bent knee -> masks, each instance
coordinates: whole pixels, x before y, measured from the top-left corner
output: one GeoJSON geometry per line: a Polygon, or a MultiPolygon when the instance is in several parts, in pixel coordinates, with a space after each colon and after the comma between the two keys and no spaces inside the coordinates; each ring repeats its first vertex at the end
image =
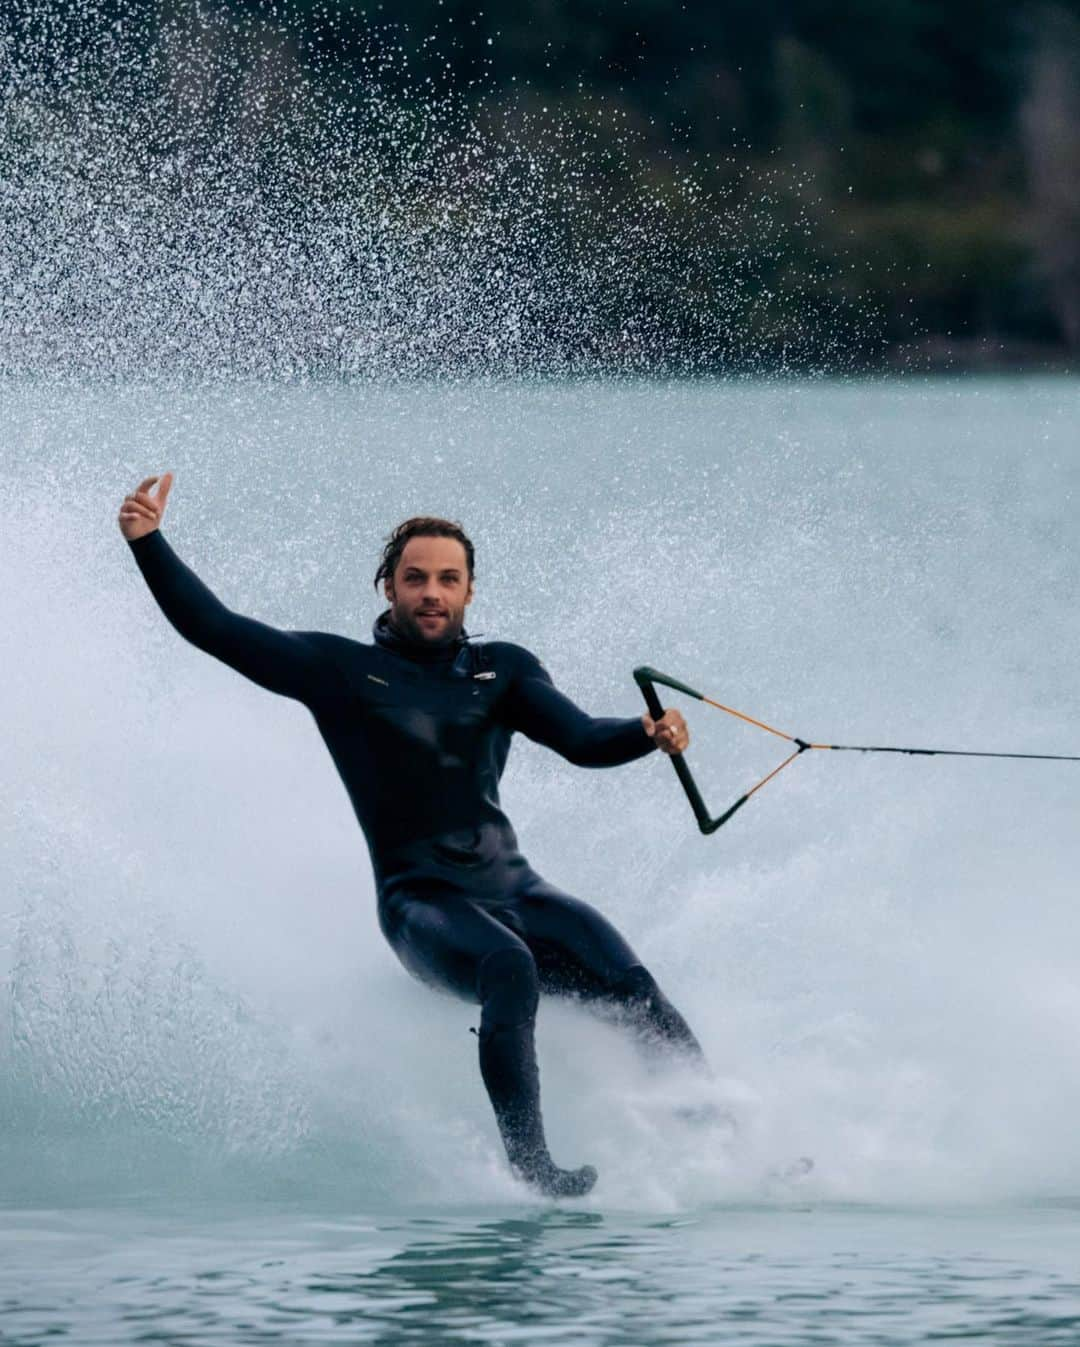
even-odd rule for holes
{"type": "Polygon", "coordinates": [[[535,1016],[539,995],[539,979],[535,959],[525,947],[514,946],[496,951],[484,958],[479,967],[477,978],[477,988],[482,1008],[481,1027],[488,1030],[516,1026],[528,1022],[535,1016]]]}
{"type": "Polygon", "coordinates": [[[611,994],[616,1001],[626,1004],[648,1004],[661,995],[658,985],[644,965],[636,964],[625,971],[611,982],[611,994]]]}

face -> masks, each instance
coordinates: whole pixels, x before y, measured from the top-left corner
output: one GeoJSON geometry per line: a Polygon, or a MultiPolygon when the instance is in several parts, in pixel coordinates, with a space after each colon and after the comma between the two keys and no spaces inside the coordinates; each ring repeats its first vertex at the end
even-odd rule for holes
{"type": "Polygon", "coordinates": [[[473,598],[473,588],[469,577],[465,549],[457,539],[441,537],[415,537],[408,541],[391,578],[385,581],[385,594],[391,605],[391,621],[400,633],[414,640],[430,644],[448,644],[459,636],[464,622],[465,608],[473,598]]]}

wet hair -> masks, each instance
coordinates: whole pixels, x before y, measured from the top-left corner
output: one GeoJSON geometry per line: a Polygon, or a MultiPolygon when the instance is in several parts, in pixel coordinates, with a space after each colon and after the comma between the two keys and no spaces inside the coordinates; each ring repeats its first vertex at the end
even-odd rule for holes
{"type": "Polygon", "coordinates": [[[468,575],[471,582],[474,574],[474,546],[459,523],[438,517],[418,516],[403,521],[390,534],[384,547],[380,563],[375,575],[374,585],[377,590],[381,581],[393,578],[394,572],[407,543],[414,537],[446,537],[455,539],[462,544],[466,555],[468,575]]]}

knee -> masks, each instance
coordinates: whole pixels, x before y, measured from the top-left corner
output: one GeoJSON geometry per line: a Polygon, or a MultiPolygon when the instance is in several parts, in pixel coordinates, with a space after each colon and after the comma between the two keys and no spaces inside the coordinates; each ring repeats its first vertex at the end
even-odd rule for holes
{"type": "Polygon", "coordinates": [[[624,971],[611,983],[611,994],[617,1002],[630,1005],[652,1005],[661,995],[659,988],[649,971],[642,965],[638,964],[624,971]]]}
{"type": "Polygon", "coordinates": [[[535,1017],[539,994],[539,981],[535,960],[529,951],[522,947],[512,947],[489,954],[480,964],[477,981],[477,988],[482,1008],[481,1030],[514,1027],[530,1022],[535,1017]]]}

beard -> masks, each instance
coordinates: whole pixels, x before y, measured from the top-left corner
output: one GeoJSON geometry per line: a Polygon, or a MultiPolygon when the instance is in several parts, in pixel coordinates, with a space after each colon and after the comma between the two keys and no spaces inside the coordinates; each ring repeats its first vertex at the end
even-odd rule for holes
{"type": "Polygon", "coordinates": [[[439,610],[440,616],[438,621],[420,621],[423,609],[409,610],[403,605],[391,605],[390,620],[397,631],[408,639],[424,645],[450,645],[460,637],[464,623],[464,607],[439,610]]]}

